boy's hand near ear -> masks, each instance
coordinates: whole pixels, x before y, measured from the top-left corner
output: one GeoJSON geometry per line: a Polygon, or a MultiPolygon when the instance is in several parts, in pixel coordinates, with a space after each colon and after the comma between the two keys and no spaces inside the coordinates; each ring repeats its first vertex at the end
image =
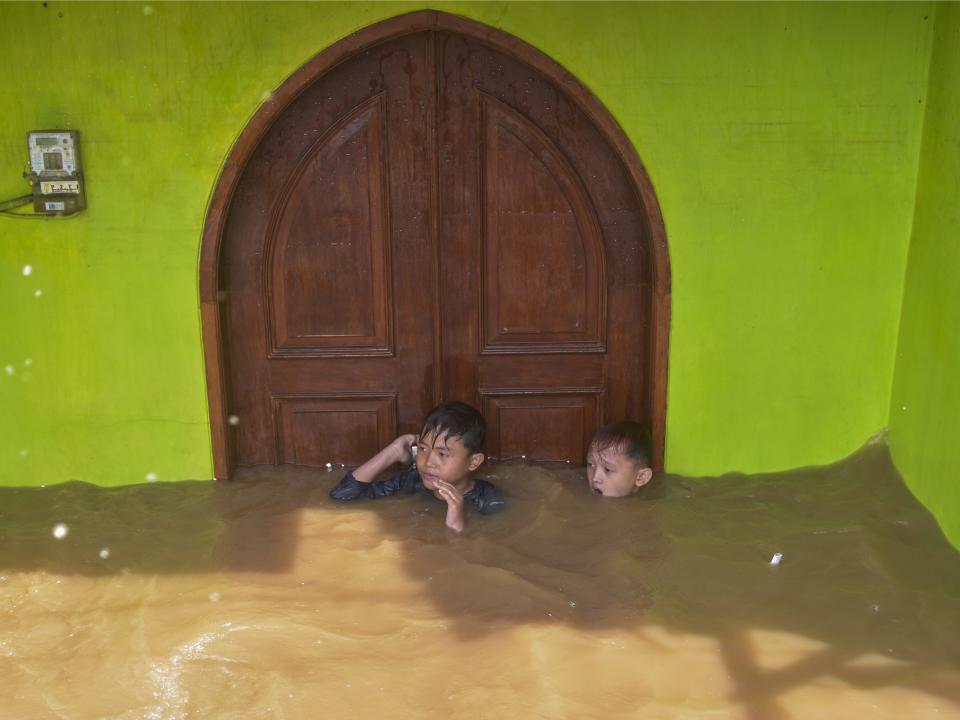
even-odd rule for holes
{"type": "Polygon", "coordinates": [[[413,463],[413,458],[410,447],[418,442],[418,436],[414,434],[406,434],[398,437],[390,443],[389,447],[396,455],[396,462],[406,465],[413,463]]]}
{"type": "Polygon", "coordinates": [[[412,461],[411,445],[417,442],[418,437],[412,433],[399,436],[395,439],[372,458],[353,471],[354,480],[364,483],[372,483],[379,474],[395,463],[401,463],[409,465],[412,461]]]}

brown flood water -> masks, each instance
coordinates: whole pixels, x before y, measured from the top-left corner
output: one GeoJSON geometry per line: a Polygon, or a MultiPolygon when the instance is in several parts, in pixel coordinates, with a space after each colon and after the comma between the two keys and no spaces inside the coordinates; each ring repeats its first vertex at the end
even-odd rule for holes
{"type": "Polygon", "coordinates": [[[463,537],[444,530],[442,505],[427,495],[339,505],[326,494],[342,473],[290,468],[248,471],[240,481],[152,484],[109,489],[78,483],[40,488],[0,488],[0,719],[43,719],[356,718],[734,718],[740,719],[960,718],[960,558],[896,475],[883,445],[871,445],[835,466],[774,475],[694,479],[666,476],[630,500],[607,500],[589,495],[581,468],[503,463],[482,470],[508,494],[508,511],[493,517],[470,516],[463,537]],[[59,522],[70,530],[59,540],[51,532],[59,522]],[[779,567],[768,564],[774,552],[784,553],[779,567]]]}

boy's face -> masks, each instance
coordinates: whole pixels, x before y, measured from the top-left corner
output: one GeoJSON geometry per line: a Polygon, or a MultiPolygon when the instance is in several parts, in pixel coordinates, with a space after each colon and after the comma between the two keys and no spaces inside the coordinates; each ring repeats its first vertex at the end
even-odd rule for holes
{"type": "Polygon", "coordinates": [[[652,469],[638,463],[622,453],[617,447],[608,447],[601,450],[591,444],[587,457],[587,478],[589,487],[594,494],[606,497],[624,497],[635,493],[639,488],[648,483],[652,476],[652,469]]]}
{"type": "Polygon", "coordinates": [[[445,433],[436,434],[432,431],[424,431],[418,440],[418,450],[416,460],[417,469],[425,488],[435,492],[438,480],[451,484],[461,490],[465,490],[470,481],[470,473],[481,465],[485,456],[481,453],[473,453],[464,445],[459,437],[451,437],[445,433]]]}

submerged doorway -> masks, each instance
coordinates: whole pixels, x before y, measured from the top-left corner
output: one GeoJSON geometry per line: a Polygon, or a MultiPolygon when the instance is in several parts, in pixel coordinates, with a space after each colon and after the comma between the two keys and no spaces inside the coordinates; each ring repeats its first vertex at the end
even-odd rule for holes
{"type": "Polygon", "coordinates": [[[228,158],[208,211],[201,258],[201,303],[216,475],[224,479],[236,465],[360,463],[401,432],[415,432],[425,412],[440,400],[462,400],[480,407],[488,421],[488,455],[579,462],[597,424],[629,417],[651,425],[657,469],[663,461],[670,270],[663,226],[651,185],[626,137],[594,96],[541,52],[498,30],[443,13],[424,11],[382,22],[340,41],[293,74],[247,126],[228,158]]]}

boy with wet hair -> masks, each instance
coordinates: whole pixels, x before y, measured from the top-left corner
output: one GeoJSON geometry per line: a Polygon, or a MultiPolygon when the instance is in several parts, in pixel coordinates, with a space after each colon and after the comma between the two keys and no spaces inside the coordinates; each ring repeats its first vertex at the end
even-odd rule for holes
{"type": "Polygon", "coordinates": [[[490,514],[504,508],[504,500],[494,485],[482,479],[473,479],[470,474],[484,462],[485,421],[474,407],[461,402],[448,402],[435,407],[425,418],[420,435],[409,434],[398,437],[371,459],[345,476],[329,495],[336,500],[350,501],[360,498],[375,498],[426,491],[447,504],[446,526],[457,532],[462,532],[464,525],[464,505],[470,505],[483,514],[490,514]],[[395,463],[409,465],[413,461],[415,465],[383,481],[373,482],[379,474],[395,463]]]}
{"type": "Polygon", "coordinates": [[[587,482],[593,494],[608,497],[625,497],[633,494],[650,481],[653,475],[651,464],[651,436],[646,427],[640,423],[629,421],[620,421],[605,426],[597,430],[588,448],[587,459],[587,482]]]}

